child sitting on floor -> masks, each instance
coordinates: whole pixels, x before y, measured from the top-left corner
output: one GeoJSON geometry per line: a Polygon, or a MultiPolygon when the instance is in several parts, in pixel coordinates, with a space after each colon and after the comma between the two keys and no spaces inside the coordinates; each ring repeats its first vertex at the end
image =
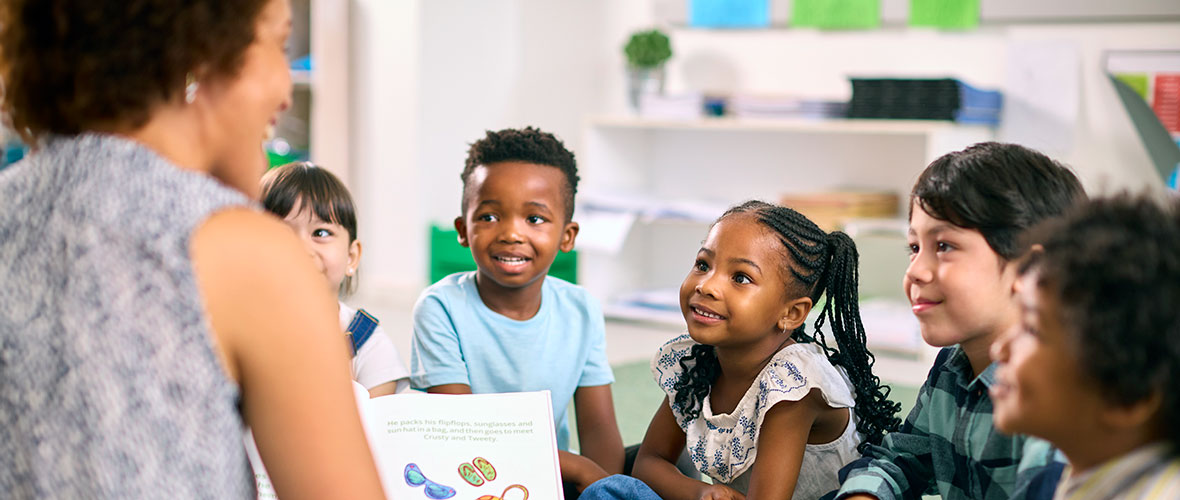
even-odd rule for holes
{"type": "Polygon", "coordinates": [[[908,237],[911,259],[902,283],[920,325],[922,338],[931,346],[942,347],[921,389],[915,406],[899,430],[886,436],[882,446],[867,447],[864,457],[841,471],[842,486],[837,498],[875,498],[883,500],[939,494],[946,500],[976,500],[1038,497],[1049,475],[1061,472],[1052,447],[1042,440],[999,434],[992,425],[992,404],[987,391],[993,380],[995,368],[988,352],[993,341],[1019,323],[1019,308],[1012,296],[1019,259],[1027,248],[1019,238],[1025,230],[1049,218],[1059,216],[1086,196],[1074,173],[1044,155],[1018,145],[987,142],[937,158],[921,174],[912,191],[908,237]]]}
{"type": "Polygon", "coordinates": [[[865,345],[866,340],[858,309],[858,253],[851,237],[841,232],[826,233],[793,209],[752,201],[729,210],[712,226],[680,291],[680,302],[689,332],[666,343],[652,360],[652,371],[667,396],[653,418],[636,460],[634,478],[614,475],[591,486],[583,496],[592,499],[700,499],[785,498],[814,499],[838,487],[837,470],[858,457],[860,443],[879,443],[885,432],[896,428],[899,405],[886,399],[889,392],[872,372],[873,357],[865,345]],[[712,479],[712,484],[683,476],[675,466],[676,458],[686,447],[695,466],[712,479]],[[806,333],[805,318],[823,297],[814,338],[806,333]],[[822,329],[826,324],[838,349],[829,347],[822,329]]]}
{"type": "Polygon", "coordinates": [[[1180,499],[1180,355],[1180,212],[1175,202],[1165,208],[1149,200],[1124,198],[1096,201],[1050,227],[1041,251],[1033,250],[1018,288],[1022,311],[1022,325],[993,346],[993,356],[999,364],[991,391],[995,407],[995,424],[1001,431],[1025,433],[1046,439],[1058,447],[1070,462],[1055,495],[1060,499],[1180,499]]]}
{"type": "MultiPolygon", "coordinates": [[[[261,200],[265,209],[283,219],[305,243],[314,260],[325,276],[327,286],[335,295],[347,295],[355,291],[356,279],[362,248],[357,236],[357,222],[356,209],[351,196],[341,181],[329,171],[308,162],[296,162],[271,169],[263,176],[261,200]]],[[[340,323],[351,345],[353,378],[367,390],[372,398],[409,390],[409,373],[392,341],[372,315],[363,310],[356,310],[339,301],[340,323]]]]}
{"type": "Polygon", "coordinates": [[[423,292],[413,310],[414,330],[411,362],[413,387],[435,393],[484,393],[545,390],[551,391],[562,479],[578,491],[599,478],[622,471],[624,455],[611,397],[612,372],[606,360],[604,320],[599,303],[582,288],[546,274],[558,253],[572,250],[579,227],[572,219],[578,178],[574,155],[553,135],[530,127],[490,132],[471,146],[461,178],[464,185],[460,216],[453,221],[461,244],[470,249],[478,270],[449,275],[423,292]],[[574,400],[581,455],[569,451],[567,407],[574,400]]]}

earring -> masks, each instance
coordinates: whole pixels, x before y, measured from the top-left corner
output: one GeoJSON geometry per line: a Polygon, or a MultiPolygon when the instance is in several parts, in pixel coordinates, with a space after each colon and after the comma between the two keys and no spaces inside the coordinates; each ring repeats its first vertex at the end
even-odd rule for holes
{"type": "Polygon", "coordinates": [[[199,87],[199,83],[194,74],[190,72],[186,76],[186,80],[184,90],[184,99],[187,104],[192,104],[195,100],[197,92],[199,87]]]}
{"type": "Polygon", "coordinates": [[[354,274],[355,270],[355,268],[349,268],[348,267],[346,275],[351,276],[354,274]]]}

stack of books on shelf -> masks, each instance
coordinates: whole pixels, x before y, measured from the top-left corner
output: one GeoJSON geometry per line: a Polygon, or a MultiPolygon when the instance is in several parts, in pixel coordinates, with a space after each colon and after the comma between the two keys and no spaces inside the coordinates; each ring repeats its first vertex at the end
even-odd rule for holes
{"type": "Polygon", "coordinates": [[[843,101],[835,101],[816,99],[805,99],[796,97],[757,95],[743,95],[739,94],[730,98],[727,103],[728,112],[732,115],[739,118],[771,119],[780,118],[827,119],[842,118],[846,116],[848,109],[848,103],[843,101]]]}
{"type": "Polygon", "coordinates": [[[981,90],[955,79],[851,78],[852,95],[847,114],[848,118],[946,120],[964,123],[995,125],[999,123],[1003,95],[998,91],[981,90]]]}
{"type": "Polygon", "coordinates": [[[842,190],[839,191],[786,194],[780,198],[780,204],[793,209],[806,216],[826,231],[842,229],[845,222],[850,219],[879,218],[895,218],[899,212],[899,198],[897,193],[886,191],[842,190]]]}

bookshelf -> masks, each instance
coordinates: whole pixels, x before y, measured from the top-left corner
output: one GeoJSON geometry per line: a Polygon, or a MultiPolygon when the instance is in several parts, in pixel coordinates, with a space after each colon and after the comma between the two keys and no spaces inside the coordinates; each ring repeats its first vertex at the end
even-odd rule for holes
{"type": "MultiPolygon", "coordinates": [[[[774,202],[786,194],[848,188],[890,190],[899,194],[899,212],[904,217],[909,189],[922,169],[941,154],[994,138],[992,127],[914,120],[817,120],[708,118],[682,121],[613,115],[589,117],[585,122],[580,174],[578,218],[588,236],[599,221],[595,211],[636,212],[632,222],[615,228],[624,232],[621,244],[595,249],[592,242],[580,240],[578,281],[602,302],[608,318],[646,322],[664,328],[683,328],[674,293],[688,270],[711,221],[729,206],[753,197],[774,202]],[[637,297],[646,303],[664,303],[668,309],[634,306],[637,297]]],[[[904,250],[905,220],[867,221],[854,237],[861,252],[861,296],[902,304],[903,318],[912,318],[899,284],[908,260],[904,250]]],[[[917,340],[876,346],[891,353],[881,367],[895,381],[920,383],[936,351],[917,340]]]]}
{"type": "Polygon", "coordinates": [[[293,61],[308,55],[312,60],[312,69],[292,68],[291,73],[293,86],[292,105],[280,118],[277,128],[277,136],[284,139],[295,149],[309,152],[310,160],[328,169],[349,185],[349,121],[349,4],[347,0],[292,0],[292,32],[289,42],[289,59],[293,61]]]}

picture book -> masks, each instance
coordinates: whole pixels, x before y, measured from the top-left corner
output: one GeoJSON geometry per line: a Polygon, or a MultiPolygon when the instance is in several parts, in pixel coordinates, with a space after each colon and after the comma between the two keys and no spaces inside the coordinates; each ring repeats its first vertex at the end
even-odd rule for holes
{"type": "MultiPolygon", "coordinates": [[[[548,391],[468,395],[409,393],[366,399],[358,392],[358,405],[387,497],[410,500],[514,500],[563,499],[551,401],[548,391]]],[[[260,498],[277,498],[251,440],[247,440],[260,498]]]]}

